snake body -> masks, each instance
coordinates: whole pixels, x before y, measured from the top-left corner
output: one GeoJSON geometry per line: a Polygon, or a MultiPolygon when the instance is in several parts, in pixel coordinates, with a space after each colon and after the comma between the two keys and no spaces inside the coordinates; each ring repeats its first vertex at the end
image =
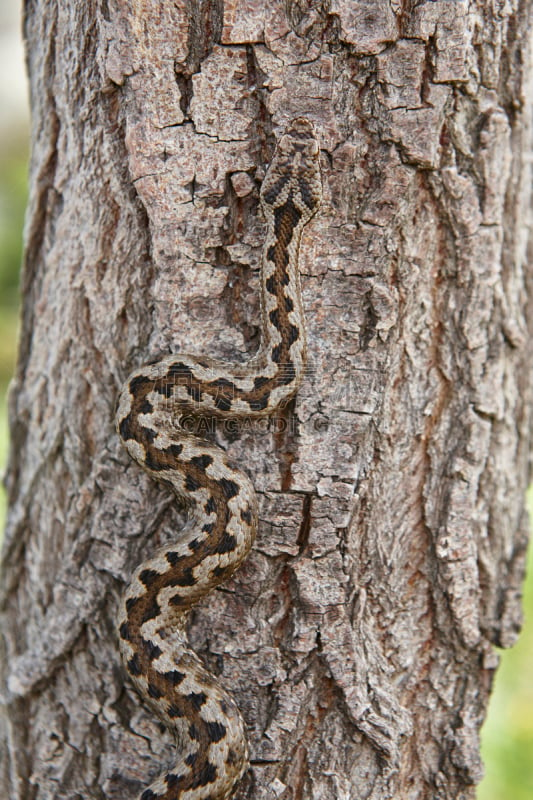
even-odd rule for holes
{"type": "Polygon", "coordinates": [[[165,546],[137,568],[121,602],[118,624],[121,651],[126,669],[144,700],[176,735],[180,752],[177,763],[141,793],[141,800],[224,800],[230,797],[248,765],[247,742],[242,717],[233,699],[188,646],[185,628],[188,610],[211,590],[230,577],[250,551],[257,525],[257,499],[249,478],[228,463],[223,449],[190,433],[183,424],[184,417],[254,418],[267,416],[296,393],[305,368],[306,336],[298,270],[298,253],[302,230],[319,206],[321,194],[318,147],[311,124],[303,117],[292,121],[281,138],[261,188],[261,204],[268,224],[261,269],[262,342],[257,355],[244,364],[231,364],[206,357],[183,354],[169,356],[133,371],[121,389],[116,417],[117,430],[129,454],[155,480],[167,482],[190,509],[189,520],[174,544],[165,546]]]}

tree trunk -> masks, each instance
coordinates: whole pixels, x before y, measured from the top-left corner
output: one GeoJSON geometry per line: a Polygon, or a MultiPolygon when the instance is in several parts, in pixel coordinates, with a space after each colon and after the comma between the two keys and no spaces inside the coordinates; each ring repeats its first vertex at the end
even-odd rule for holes
{"type": "Polygon", "coordinates": [[[246,718],[252,765],[235,796],[241,800],[472,799],[482,774],[478,742],[497,659],[492,646],[511,646],[521,624],[520,596],[528,531],[523,497],[528,478],[532,398],[531,362],[532,276],[527,264],[530,195],[531,91],[530,30],[532,3],[527,0],[396,2],[385,0],[206,0],[44,3],[26,2],[25,21],[33,116],[33,143],[19,362],[10,400],[12,451],[7,481],[10,501],[2,589],[6,712],[3,733],[2,784],[11,800],[134,798],[173,758],[175,745],[126,679],[120,661],[114,626],[119,597],[135,566],[160,544],[174,539],[183,519],[170,491],[152,482],[122,450],[112,423],[117,390],[131,369],[165,353],[186,350],[239,361],[255,353],[259,329],[258,270],[265,225],[258,212],[258,190],[277,138],[289,120],[302,114],[313,121],[321,144],[325,198],[319,215],[305,230],[300,261],[308,326],[310,369],[296,400],[265,427],[218,433],[232,460],[246,469],[260,496],[260,529],[253,552],[237,574],[195,609],[190,623],[190,642],[233,695],[246,718]]]}

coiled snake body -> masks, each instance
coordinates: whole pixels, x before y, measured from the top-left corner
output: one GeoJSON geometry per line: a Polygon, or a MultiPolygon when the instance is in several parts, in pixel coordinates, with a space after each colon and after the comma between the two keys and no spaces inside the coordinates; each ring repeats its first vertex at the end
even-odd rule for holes
{"type": "Polygon", "coordinates": [[[245,364],[233,364],[190,355],[172,355],[132,372],[121,390],[116,417],[117,430],[130,455],[151,477],[168,483],[191,508],[190,519],[175,544],[164,547],[137,568],[123,598],[118,621],[121,651],[128,672],[141,694],[165,724],[177,734],[180,750],[179,761],[140,795],[145,800],[226,800],[247,768],[247,743],[242,718],[234,701],[188,646],[185,630],[187,611],[213,588],[229,578],[250,551],[257,525],[257,500],[249,478],[229,464],[222,449],[187,432],[179,422],[186,415],[253,418],[269,415],[297,391],[305,365],[306,338],[298,272],[298,251],[302,230],[320,204],[321,184],[318,162],[319,151],[310,122],[300,117],[289,125],[280,141],[261,188],[261,203],[268,225],[261,272],[262,342],[258,354],[245,364]]]}

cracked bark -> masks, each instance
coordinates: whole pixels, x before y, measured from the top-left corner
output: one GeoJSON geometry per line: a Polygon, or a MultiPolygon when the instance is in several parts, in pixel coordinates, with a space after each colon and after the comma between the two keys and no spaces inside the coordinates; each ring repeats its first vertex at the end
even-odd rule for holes
{"type": "Polygon", "coordinates": [[[174,754],[172,743],[123,677],[113,629],[118,597],[134,566],[158,544],[174,537],[181,516],[167,490],[156,486],[122,453],[111,423],[118,386],[133,367],[170,350],[191,349],[235,360],[254,352],[258,342],[258,267],[264,226],[257,213],[258,189],[276,139],[288,119],[303,113],[315,122],[323,154],[325,205],[304,236],[301,262],[310,341],[310,372],[295,402],[266,429],[219,432],[234,461],[245,465],[261,497],[261,527],[253,553],[234,579],[194,610],[190,641],[236,696],[249,730],[253,765],[236,796],[240,799],[472,798],[481,775],[479,734],[497,661],[493,646],[511,646],[521,625],[520,595],[527,535],[524,501],[531,433],[531,270],[528,266],[531,150],[531,3],[524,0],[401,2],[198,0],[42,4],[26,1],[25,21],[33,114],[33,139],[19,363],[10,402],[13,447],[7,481],[10,499],[2,581],[4,694],[2,781],[10,800],[134,797],[174,754]]]}

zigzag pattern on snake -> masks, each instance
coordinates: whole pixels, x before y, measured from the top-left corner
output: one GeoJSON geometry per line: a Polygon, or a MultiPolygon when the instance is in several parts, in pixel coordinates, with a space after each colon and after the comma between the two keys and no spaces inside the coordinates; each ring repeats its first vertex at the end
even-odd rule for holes
{"type": "Polygon", "coordinates": [[[128,673],[140,693],[162,721],[177,734],[179,761],[141,794],[141,800],[225,800],[230,797],[248,765],[248,747],[242,717],[232,697],[206,669],[188,645],[185,630],[187,611],[211,590],[230,577],[250,551],[257,525],[257,500],[249,478],[229,464],[223,449],[186,431],[179,421],[186,415],[229,417],[265,417],[295,394],[302,379],[306,355],[306,336],[298,270],[298,253],[302,230],[319,206],[321,194],[318,147],[311,124],[303,117],[292,121],[281,138],[261,188],[261,204],[268,224],[261,269],[262,342],[257,355],[244,364],[231,364],[206,357],[181,354],[165,357],[132,373],[121,390],[116,417],[117,430],[129,454],[152,478],[169,483],[178,496],[190,506],[189,521],[174,544],[165,546],[137,568],[122,600],[118,622],[121,651],[128,673]]]}

